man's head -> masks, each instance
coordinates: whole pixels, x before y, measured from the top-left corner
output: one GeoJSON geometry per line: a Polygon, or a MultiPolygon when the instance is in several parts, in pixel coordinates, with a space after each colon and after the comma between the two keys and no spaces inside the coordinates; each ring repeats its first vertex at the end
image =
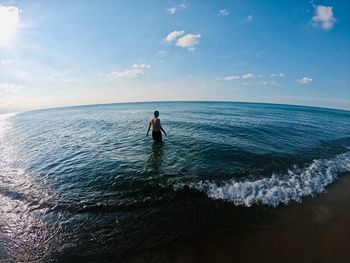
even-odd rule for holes
{"type": "Polygon", "coordinates": [[[157,118],[159,115],[159,111],[155,111],[154,114],[155,117],[157,118]]]}

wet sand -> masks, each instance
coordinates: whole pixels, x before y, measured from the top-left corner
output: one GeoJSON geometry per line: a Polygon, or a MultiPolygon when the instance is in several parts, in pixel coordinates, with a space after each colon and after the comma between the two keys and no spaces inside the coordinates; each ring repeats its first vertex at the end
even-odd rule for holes
{"type": "MultiPolygon", "coordinates": [[[[350,263],[350,172],[342,175],[338,181],[328,187],[326,192],[314,198],[307,198],[302,202],[276,208],[255,208],[256,216],[249,212],[249,216],[242,216],[242,211],[235,213],[229,212],[230,206],[226,207],[227,217],[219,219],[215,223],[222,221],[222,226],[217,234],[215,230],[170,242],[159,246],[128,254],[119,258],[119,260],[130,262],[209,262],[322,262],[350,263]]],[[[242,208],[247,211],[252,208],[242,208]]],[[[218,213],[219,218],[223,213],[218,213]]]]}

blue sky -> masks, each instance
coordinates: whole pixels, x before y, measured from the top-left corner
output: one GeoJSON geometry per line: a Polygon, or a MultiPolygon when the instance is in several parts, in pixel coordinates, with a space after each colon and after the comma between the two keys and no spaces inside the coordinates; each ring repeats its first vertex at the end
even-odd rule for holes
{"type": "Polygon", "coordinates": [[[302,1],[243,0],[221,1],[132,1],[0,1],[0,112],[73,105],[135,101],[176,100],[209,100],[244,101],[297,104],[350,109],[350,1],[302,1]]]}

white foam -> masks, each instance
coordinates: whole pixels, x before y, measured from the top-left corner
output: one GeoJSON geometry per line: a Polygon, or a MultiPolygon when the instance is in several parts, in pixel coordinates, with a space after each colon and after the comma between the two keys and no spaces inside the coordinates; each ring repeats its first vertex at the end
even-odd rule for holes
{"type": "Polygon", "coordinates": [[[271,177],[253,181],[238,181],[232,180],[221,185],[208,181],[202,181],[190,185],[190,187],[206,193],[211,199],[220,199],[232,202],[239,207],[241,205],[249,207],[254,204],[263,204],[275,207],[282,203],[287,204],[292,201],[301,202],[302,198],[306,196],[313,196],[324,191],[326,186],[337,180],[339,174],[346,171],[350,171],[350,152],[341,154],[330,160],[323,159],[319,160],[314,160],[308,167],[301,169],[296,166],[289,170],[287,174],[283,175],[279,175],[273,174],[271,177]]]}

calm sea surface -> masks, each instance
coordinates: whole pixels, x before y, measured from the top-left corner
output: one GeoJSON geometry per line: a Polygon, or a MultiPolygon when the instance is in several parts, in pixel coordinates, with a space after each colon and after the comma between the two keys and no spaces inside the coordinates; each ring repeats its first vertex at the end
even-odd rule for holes
{"type": "Polygon", "coordinates": [[[212,204],[224,203],[230,206],[226,210],[244,211],[258,209],[274,209],[302,201],[310,196],[314,197],[325,191],[328,185],[336,181],[342,172],[350,171],[350,112],[337,110],[295,106],[243,103],[195,102],[164,102],[160,103],[139,103],[86,106],[44,110],[14,114],[0,115],[0,260],[9,261],[73,262],[78,258],[92,259],[98,257],[102,260],[140,249],[150,247],[185,236],[209,231],[208,226],[218,224],[226,212],[216,211],[212,204]],[[159,110],[162,124],[168,135],[162,143],[152,143],[151,136],[145,137],[149,121],[154,110],[159,110]]]}

